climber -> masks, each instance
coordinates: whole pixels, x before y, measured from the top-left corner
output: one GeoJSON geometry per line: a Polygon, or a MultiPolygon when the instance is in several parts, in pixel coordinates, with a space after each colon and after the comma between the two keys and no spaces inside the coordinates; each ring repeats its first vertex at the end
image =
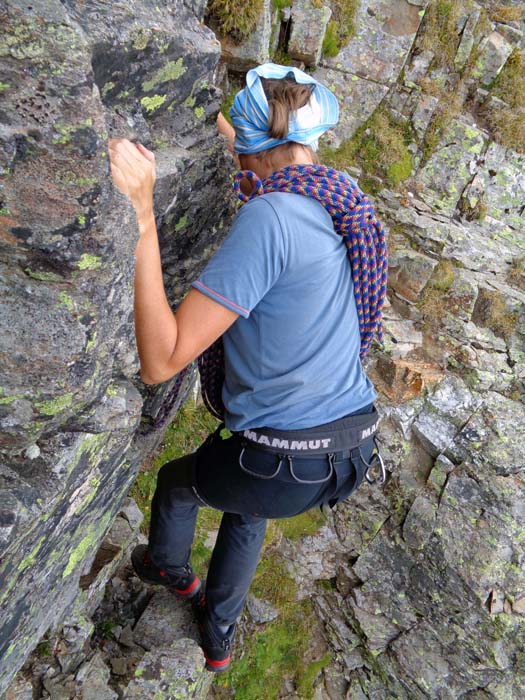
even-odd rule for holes
{"type": "Polygon", "coordinates": [[[244,171],[236,179],[236,188],[245,205],[240,210],[225,241],[196,280],[174,315],[165,296],[153,206],[155,163],[153,152],[124,139],[111,140],[109,150],[114,184],[129,197],[136,211],[140,236],[136,251],[135,294],[135,327],[143,382],[154,384],[169,379],[206,350],[200,365],[205,401],[222,416],[231,436],[217,429],[195,453],[163,465],[153,499],[148,545],[138,545],[131,556],[135,572],[146,582],[165,585],[177,595],[191,599],[200,627],[207,669],[223,672],[229,665],[234,631],[258,562],[268,518],[287,517],[347,498],[378,463],[375,435],[378,415],[373,403],[377,395],[361,364],[376,331],[381,336],[381,310],[386,288],[386,249],[383,230],[367,197],[347,175],[319,164],[316,152],[318,137],[338,121],[338,105],[333,93],[298,68],[266,64],[247,72],[246,87],[237,94],[231,112],[234,130],[219,118],[219,130],[227,135],[244,171]],[[224,512],[210,564],[205,590],[190,564],[190,555],[198,507],[208,505],[224,512]],[[208,350],[222,336],[224,362],[208,350]]]}

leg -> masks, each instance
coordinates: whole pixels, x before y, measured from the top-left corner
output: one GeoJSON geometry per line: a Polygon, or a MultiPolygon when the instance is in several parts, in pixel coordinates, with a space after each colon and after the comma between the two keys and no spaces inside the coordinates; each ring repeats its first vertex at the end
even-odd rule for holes
{"type": "Polygon", "coordinates": [[[225,513],[222,519],[217,541],[212,554],[206,586],[206,602],[210,619],[216,625],[225,626],[233,624],[241,613],[260,555],[266,529],[266,520],[255,516],[225,513]]]}
{"type": "Polygon", "coordinates": [[[151,504],[151,518],[148,548],[151,559],[158,566],[168,569],[180,569],[188,564],[193,540],[198,509],[200,502],[191,487],[191,479],[194,459],[194,455],[188,455],[181,458],[165,464],[159,471],[156,490],[151,504]]]}

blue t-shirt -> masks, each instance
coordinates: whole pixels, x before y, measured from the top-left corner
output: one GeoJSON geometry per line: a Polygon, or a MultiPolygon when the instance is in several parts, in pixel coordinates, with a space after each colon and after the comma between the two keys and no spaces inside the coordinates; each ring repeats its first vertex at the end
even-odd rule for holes
{"type": "Polygon", "coordinates": [[[364,372],[359,358],[360,338],[350,265],[345,244],[334,230],[331,217],[320,203],[311,198],[291,193],[269,193],[251,200],[241,208],[225,241],[192,286],[241,316],[223,335],[225,355],[225,380],[223,391],[227,427],[235,431],[258,427],[281,429],[307,428],[335,420],[370,404],[377,397],[374,388],[364,372]]]}

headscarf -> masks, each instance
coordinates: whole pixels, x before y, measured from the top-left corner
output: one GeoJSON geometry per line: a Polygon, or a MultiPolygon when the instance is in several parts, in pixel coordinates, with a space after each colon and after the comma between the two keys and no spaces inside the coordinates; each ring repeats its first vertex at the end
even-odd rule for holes
{"type": "Polygon", "coordinates": [[[256,153],[291,141],[317,149],[319,136],[338,122],[339,110],[337,100],[333,93],[312,77],[299,69],[294,67],[267,63],[248,71],[246,78],[246,87],[237,94],[230,112],[235,133],[234,149],[237,154],[256,153]],[[268,131],[269,107],[261,79],[282,79],[287,77],[294,78],[297,83],[312,85],[312,94],[308,103],[290,115],[288,135],[283,139],[272,138],[268,131]]]}

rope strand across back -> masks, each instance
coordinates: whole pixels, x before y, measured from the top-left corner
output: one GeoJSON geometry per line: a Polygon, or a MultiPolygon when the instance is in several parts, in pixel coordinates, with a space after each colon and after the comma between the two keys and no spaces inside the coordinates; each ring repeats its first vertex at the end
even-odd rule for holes
{"type": "MultiPolygon", "coordinates": [[[[253,171],[241,171],[236,175],[234,186],[241,201],[247,202],[259,195],[272,192],[289,192],[314,198],[324,206],[332,218],[335,231],[341,235],[346,246],[351,269],[361,338],[360,356],[363,360],[370,348],[375,333],[380,343],[383,339],[382,310],[386,295],[388,259],[385,235],[382,225],[376,217],[374,207],[369,199],[351,179],[334,169],[320,165],[291,165],[275,172],[262,182],[253,171]],[[243,194],[239,185],[245,177],[250,181],[253,188],[250,195],[243,194]]],[[[221,338],[200,356],[199,363],[203,400],[209,411],[221,420],[224,416],[224,407],[221,394],[224,377],[224,357],[221,338]]]]}

